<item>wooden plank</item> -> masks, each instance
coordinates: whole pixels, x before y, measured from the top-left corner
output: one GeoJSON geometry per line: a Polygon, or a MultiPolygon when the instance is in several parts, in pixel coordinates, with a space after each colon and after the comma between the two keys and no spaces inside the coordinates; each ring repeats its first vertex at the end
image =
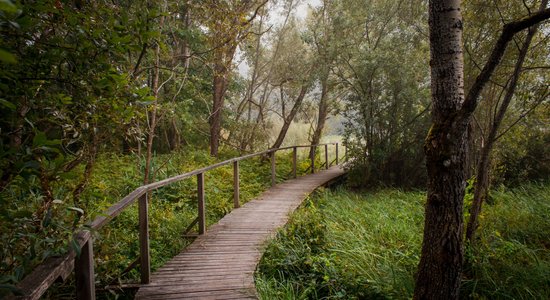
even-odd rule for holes
{"type": "Polygon", "coordinates": [[[74,260],[75,254],[72,252],[61,257],[52,257],[47,259],[29,275],[24,278],[16,287],[23,292],[24,296],[12,297],[7,299],[25,299],[30,300],[39,299],[43,293],[47,290],[49,286],[59,278],[65,279],[72,270],[74,265],[74,260]]]}
{"type": "Polygon", "coordinates": [[[297,178],[297,147],[293,147],[293,163],[292,172],[293,178],[297,178]]]}
{"type": "Polygon", "coordinates": [[[326,144],[324,145],[325,159],[325,169],[328,169],[329,167],[328,151],[328,145],[326,144]]]}
{"type": "Polygon", "coordinates": [[[146,284],[150,282],[150,275],[151,271],[150,262],[149,232],[148,205],[148,200],[147,193],[146,193],[140,197],[139,204],[139,235],[140,257],[140,280],[142,284],[146,284]]]}
{"type": "Polygon", "coordinates": [[[276,160],[275,152],[276,151],[272,152],[271,153],[271,186],[275,186],[276,184],[276,163],[275,158],[276,160]]]}
{"type": "Polygon", "coordinates": [[[240,206],[239,199],[240,201],[240,191],[239,172],[239,163],[240,162],[236,161],[233,164],[233,181],[234,195],[233,199],[234,203],[234,208],[239,208],[240,206]]]}
{"type": "Polygon", "coordinates": [[[76,284],[76,298],[80,300],[95,300],[95,283],[94,272],[93,249],[93,241],[90,237],[85,243],[81,250],[80,255],[76,256],[74,266],[75,264],[76,284]]]}
{"type": "Polygon", "coordinates": [[[182,252],[156,271],[152,276],[151,284],[141,286],[136,295],[136,299],[238,299],[257,298],[254,285],[254,273],[264,248],[266,239],[274,235],[277,229],[285,224],[291,211],[297,208],[306,197],[317,187],[343,174],[343,170],[336,166],[329,169],[281,184],[276,185],[255,199],[228,214],[197,239],[182,252]]]}
{"type": "Polygon", "coordinates": [[[336,153],[335,164],[338,165],[339,163],[339,145],[337,142],[335,145],[335,155],[336,153]]]}
{"type": "MultiPolygon", "coordinates": [[[[296,151],[297,148],[309,148],[313,145],[302,145],[300,146],[292,146],[272,149],[235,158],[224,161],[196,170],[138,187],[118,202],[113,205],[92,221],[88,223],[88,227],[97,230],[102,227],[125,210],[139,198],[146,193],[196,175],[203,174],[208,171],[217,168],[254,157],[289,149],[296,151]]],[[[53,258],[45,261],[37,267],[17,285],[18,289],[24,294],[23,298],[28,299],[36,299],[42,296],[47,289],[59,278],[65,279],[70,272],[74,269],[73,259],[75,254],[71,252],[60,258],[53,258]]],[[[79,236],[88,232],[86,230],[75,233],[79,236]]],[[[86,241],[84,241],[78,246],[82,247],[86,241]]],[[[321,146],[326,144],[320,144],[312,146],[321,146]]],[[[346,161],[347,159],[347,147],[346,149],[346,161]]]]}
{"type": "Polygon", "coordinates": [[[204,173],[200,173],[198,174],[197,175],[197,186],[198,208],[198,220],[199,227],[198,231],[200,236],[206,232],[206,225],[205,208],[205,204],[204,181],[204,173]]]}
{"type": "Polygon", "coordinates": [[[311,153],[310,157],[311,163],[311,174],[314,174],[315,172],[315,155],[316,147],[314,146],[311,147],[312,150],[310,151],[311,153]]]}

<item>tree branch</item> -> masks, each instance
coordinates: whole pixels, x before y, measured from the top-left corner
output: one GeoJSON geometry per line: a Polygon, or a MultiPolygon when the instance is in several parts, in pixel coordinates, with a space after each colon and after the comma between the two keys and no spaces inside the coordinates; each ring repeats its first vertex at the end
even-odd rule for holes
{"type": "Polygon", "coordinates": [[[476,108],[478,104],[478,98],[485,85],[489,80],[492,74],[500,62],[503,56],[509,42],[511,41],[515,34],[523,30],[546,20],[550,17],[550,7],[520,20],[509,23],[503,26],[502,32],[494,47],[492,52],[482,71],[477,77],[466,98],[461,108],[460,115],[464,117],[470,116],[476,108]]]}

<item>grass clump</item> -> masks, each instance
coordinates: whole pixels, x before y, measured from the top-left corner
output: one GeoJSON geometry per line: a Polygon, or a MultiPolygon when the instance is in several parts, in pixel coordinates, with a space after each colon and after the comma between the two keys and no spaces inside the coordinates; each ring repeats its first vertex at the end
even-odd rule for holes
{"type": "Polygon", "coordinates": [[[303,299],[331,298],[338,299],[371,299],[412,295],[414,281],[410,275],[414,270],[418,261],[420,238],[416,231],[421,230],[422,222],[422,207],[423,193],[405,193],[395,190],[386,190],[372,194],[358,194],[342,190],[334,192],[325,190],[307,203],[304,208],[293,215],[289,223],[268,246],[259,267],[257,287],[262,299],[288,299],[289,291],[303,299]]]}
{"type": "Polygon", "coordinates": [[[508,190],[499,189],[491,193],[493,204],[485,206],[480,219],[480,226],[474,247],[468,247],[466,255],[465,278],[462,285],[463,294],[473,297],[492,299],[550,299],[550,220],[550,185],[534,184],[529,184],[508,190]]]}
{"type": "MultiPolygon", "coordinates": [[[[420,192],[404,192],[393,189],[356,193],[341,189],[335,191],[323,190],[310,200],[292,216],[288,225],[270,242],[258,268],[256,283],[261,299],[410,299],[414,290],[414,277],[419,259],[422,235],[425,194],[420,192]]],[[[548,238],[550,231],[550,186],[532,184],[509,190],[501,189],[493,192],[491,204],[486,205],[480,220],[478,239],[474,245],[467,245],[465,267],[461,292],[461,299],[550,299],[550,252],[548,238]]]]}

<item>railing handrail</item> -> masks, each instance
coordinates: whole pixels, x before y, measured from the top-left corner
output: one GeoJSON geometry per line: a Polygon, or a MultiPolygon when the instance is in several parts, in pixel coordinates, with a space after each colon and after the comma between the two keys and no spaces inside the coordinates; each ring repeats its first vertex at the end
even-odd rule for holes
{"type": "Polygon", "coordinates": [[[273,152],[297,148],[308,148],[329,145],[334,145],[339,143],[321,143],[323,144],[309,145],[301,145],[276,148],[272,148],[267,150],[233,158],[220,162],[198,169],[161,180],[138,187],[118,202],[109,207],[101,216],[97,217],[88,224],[91,229],[97,230],[104,226],[112,219],[120,214],[127,207],[135,202],[141,196],[148,192],[165,186],[214,169],[231,164],[234,162],[243,160],[259,156],[273,152]]]}
{"type": "MultiPolygon", "coordinates": [[[[74,236],[81,251],[92,237],[89,230],[98,230],[107,224],[121,213],[138,199],[145,195],[149,192],[171,184],[206,172],[217,168],[239,162],[243,160],[284,150],[302,148],[312,148],[321,146],[325,146],[325,153],[327,145],[336,145],[337,150],[339,142],[324,143],[313,145],[300,145],[277,148],[273,148],[263,151],[233,158],[198,169],[161,180],[138,187],[124,197],[119,201],[109,207],[104,213],[85,225],[85,228],[77,232],[74,236]]],[[[25,299],[38,299],[51,285],[59,277],[65,279],[75,268],[73,259],[77,257],[73,249],[66,254],[60,257],[52,257],[39,265],[16,286],[27,294],[22,297],[25,299]]],[[[274,162],[272,162],[272,172],[274,167],[274,162]]],[[[93,282],[93,278],[86,278],[93,282]]],[[[338,149],[336,153],[338,156],[338,149]]]]}

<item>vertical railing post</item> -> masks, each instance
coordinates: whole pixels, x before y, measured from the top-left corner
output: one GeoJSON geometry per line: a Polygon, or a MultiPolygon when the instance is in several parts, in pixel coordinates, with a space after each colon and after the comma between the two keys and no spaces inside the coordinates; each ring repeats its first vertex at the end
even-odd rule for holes
{"type": "Polygon", "coordinates": [[[348,159],[348,149],[347,144],[345,147],[344,159],[347,163],[348,159]]]}
{"type": "Polygon", "coordinates": [[[297,148],[295,145],[293,148],[293,166],[292,170],[293,178],[297,178],[297,148]]]}
{"type": "Polygon", "coordinates": [[[146,193],[140,197],[138,205],[139,207],[139,234],[140,256],[140,266],[141,284],[148,284],[150,281],[150,249],[149,245],[148,206],[148,193],[146,193]]]}
{"type": "Polygon", "coordinates": [[[335,145],[336,158],[335,160],[337,166],[339,163],[339,144],[337,143],[335,145]]]}
{"type": "Polygon", "coordinates": [[[198,174],[197,175],[197,186],[198,208],[198,227],[199,235],[203,235],[206,231],[205,208],[205,204],[204,181],[204,173],[200,173],[198,174]]]}
{"type": "Polygon", "coordinates": [[[240,196],[239,177],[239,161],[234,161],[233,164],[233,175],[234,199],[234,208],[238,208],[240,207],[239,200],[240,196]]]}
{"type": "Polygon", "coordinates": [[[76,293],[76,298],[80,300],[95,300],[95,288],[94,271],[93,248],[93,241],[90,233],[87,231],[83,238],[87,240],[86,241],[81,249],[80,255],[75,256],[75,261],[76,293]]]}
{"type": "Polygon", "coordinates": [[[325,168],[328,169],[329,167],[328,152],[328,144],[326,144],[324,145],[325,151],[325,168]]]}
{"type": "Polygon", "coordinates": [[[276,183],[276,173],[275,156],[275,152],[276,152],[275,150],[269,154],[271,154],[271,184],[273,187],[276,183]]]}
{"type": "Polygon", "coordinates": [[[315,171],[315,154],[316,146],[311,146],[310,153],[311,153],[310,157],[311,163],[311,173],[313,174],[315,171]]]}

